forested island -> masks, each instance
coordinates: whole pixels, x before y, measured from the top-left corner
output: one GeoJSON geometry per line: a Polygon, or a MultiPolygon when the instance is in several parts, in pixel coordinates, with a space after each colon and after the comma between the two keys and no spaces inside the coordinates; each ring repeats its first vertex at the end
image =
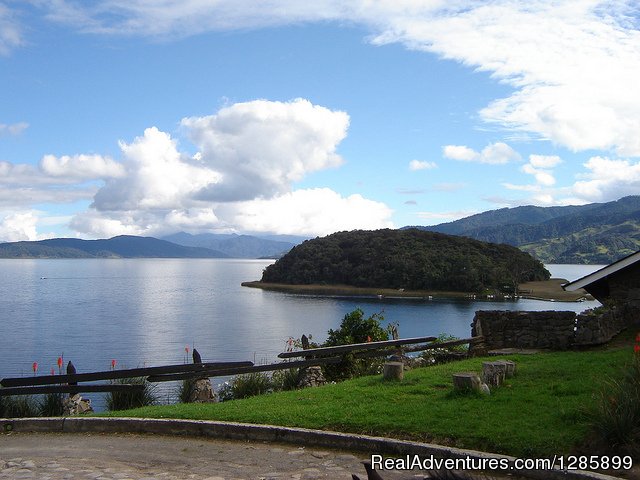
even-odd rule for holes
{"type": "Polygon", "coordinates": [[[515,247],[507,245],[489,243],[462,237],[412,229],[396,230],[384,230],[339,232],[325,237],[308,240],[297,246],[276,262],[265,269],[260,282],[248,282],[247,286],[261,286],[256,284],[319,285],[340,285],[364,288],[374,288],[423,291],[440,291],[484,293],[490,291],[515,292],[521,282],[548,280],[550,275],[541,262],[515,247]]]}

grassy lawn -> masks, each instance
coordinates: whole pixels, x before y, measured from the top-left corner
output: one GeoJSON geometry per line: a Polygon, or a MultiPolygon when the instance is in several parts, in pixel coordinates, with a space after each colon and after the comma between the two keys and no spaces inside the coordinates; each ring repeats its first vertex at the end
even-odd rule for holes
{"type": "Polygon", "coordinates": [[[115,416],[220,420],[332,430],[425,441],[518,456],[544,456],[572,452],[589,434],[588,415],[602,386],[633,356],[627,339],[612,347],[585,351],[557,352],[532,355],[512,355],[504,358],[517,362],[517,375],[489,396],[452,394],[452,373],[463,371],[481,371],[482,357],[406,372],[404,381],[384,382],[380,376],[364,377],[324,387],[277,393],[215,404],[182,404],[142,408],[105,414],[115,416]]]}

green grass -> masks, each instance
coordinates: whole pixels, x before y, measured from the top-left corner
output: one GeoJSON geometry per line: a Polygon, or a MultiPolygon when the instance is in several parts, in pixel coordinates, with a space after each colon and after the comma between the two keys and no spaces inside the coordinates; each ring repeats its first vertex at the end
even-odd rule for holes
{"type": "Polygon", "coordinates": [[[452,374],[461,371],[481,371],[482,357],[405,372],[405,380],[398,382],[384,382],[380,376],[365,377],[319,388],[283,392],[215,404],[185,404],[151,407],[107,413],[112,416],[222,420],[342,431],[432,442],[519,456],[542,456],[572,452],[588,436],[590,428],[588,420],[594,409],[596,396],[606,380],[616,375],[622,365],[631,360],[631,350],[627,346],[578,352],[558,352],[533,355],[514,355],[506,357],[517,362],[517,374],[508,383],[488,396],[452,394],[452,374]]]}

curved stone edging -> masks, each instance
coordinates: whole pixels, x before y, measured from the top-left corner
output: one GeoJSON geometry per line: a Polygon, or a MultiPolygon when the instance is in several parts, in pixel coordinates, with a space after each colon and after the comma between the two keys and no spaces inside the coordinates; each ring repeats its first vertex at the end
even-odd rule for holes
{"type": "MultiPolygon", "coordinates": [[[[481,459],[507,459],[511,464],[515,457],[461,449],[432,444],[386,438],[309,429],[215,421],[167,419],[82,417],[53,417],[49,418],[34,418],[0,419],[1,432],[48,433],[129,433],[194,436],[233,440],[244,440],[298,444],[310,446],[401,456],[416,455],[422,458],[430,457],[458,459],[466,458],[481,459]]],[[[517,473],[522,476],[538,479],[615,480],[617,477],[579,470],[537,470],[517,473]]]]}

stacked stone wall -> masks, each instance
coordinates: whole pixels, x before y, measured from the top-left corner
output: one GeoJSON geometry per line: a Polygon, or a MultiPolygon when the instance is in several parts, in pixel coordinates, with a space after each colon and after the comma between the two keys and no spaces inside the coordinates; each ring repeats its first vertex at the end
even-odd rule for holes
{"type": "Polygon", "coordinates": [[[474,320],[472,336],[480,335],[484,337],[484,343],[488,349],[515,348],[535,348],[556,349],[560,350],[569,348],[573,342],[575,321],[575,312],[557,311],[527,312],[523,311],[477,311],[474,320]]]}
{"type": "Polygon", "coordinates": [[[477,311],[472,326],[472,336],[484,336],[484,342],[477,347],[481,350],[490,350],[508,348],[565,350],[575,347],[604,344],[627,327],[640,324],[640,309],[629,306],[610,310],[590,311],[578,314],[572,311],[477,311]]]}

